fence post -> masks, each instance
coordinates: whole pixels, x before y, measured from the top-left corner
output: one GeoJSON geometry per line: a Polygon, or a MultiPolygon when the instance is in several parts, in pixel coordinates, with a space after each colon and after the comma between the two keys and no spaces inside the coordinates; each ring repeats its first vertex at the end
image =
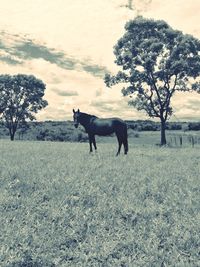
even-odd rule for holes
{"type": "Polygon", "coordinates": [[[182,137],[182,136],[179,137],[180,143],[181,148],[182,146],[182,142],[183,144],[182,140],[183,142],[182,137]]]}
{"type": "Polygon", "coordinates": [[[194,147],[195,142],[194,141],[194,137],[192,135],[191,139],[192,143],[192,147],[194,147]]]}
{"type": "Polygon", "coordinates": [[[173,139],[174,138],[170,137],[170,143],[172,147],[173,145],[173,139]]]}
{"type": "Polygon", "coordinates": [[[176,136],[174,136],[175,147],[177,145],[176,138],[176,136]]]}

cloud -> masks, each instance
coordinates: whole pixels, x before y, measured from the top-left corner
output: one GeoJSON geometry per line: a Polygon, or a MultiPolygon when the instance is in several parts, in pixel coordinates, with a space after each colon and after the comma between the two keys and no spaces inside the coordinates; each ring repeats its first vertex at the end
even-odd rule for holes
{"type": "Polygon", "coordinates": [[[115,110],[115,107],[117,104],[116,100],[103,100],[105,101],[99,100],[93,100],[90,104],[90,106],[92,106],[96,108],[99,112],[111,112],[115,110]]]}
{"type": "Polygon", "coordinates": [[[62,96],[78,96],[78,92],[71,90],[66,90],[68,89],[63,90],[58,88],[53,89],[55,88],[52,88],[52,91],[56,93],[57,95],[62,96]]]}
{"type": "Polygon", "coordinates": [[[22,60],[19,60],[19,58],[15,56],[10,53],[9,49],[4,43],[1,39],[2,39],[2,36],[1,35],[4,33],[0,32],[0,38],[1,38],[0,41],[0,61],[2,61],[8,64],[13,65],[22,64],[22,60]]]}
{"type": "Polygon", "coordinates": [[[96,90],[95,95],[97,97],[101,96],[103,92],[102,93],[102,88],[100,88],[96,90]]]}
{"type": "Polygon", "coordinates": [[[110,106],[116,103],[116,99],[114,100],[108,99],[104,99],[104,100],[99,98],[99,99],[91,101],[91,105],[94,106],[100,106],[98,107],[105,106],[110,106]]]}
{"type": "Polygon", "coordinates": [[[171,118],[171,120],[176,121],[198,120],[199,122],[200,116],[200,107],[199,109],[200,103],[200,95],[197,93],[179,92],[180,93],[176,93],[172,98],[172,105],[174,112],[171,118]]]}
{"type": "Polygon", "coordinates": [[[118,85],[118,89],[117,87],[112,89],[105,89],[100,97],[98,97],[94,100],[91,101],[90,106],[90,107],[95,109],[95,113],[94,114],[100,117],[118,117],[124,119],[137,119],[139,115],[141,118],[145,118],[145,116],[143,112],[139,112],[135,109],[132,107],[128,105],[128,98],[122,96],[120,87],[118,85]]]}
{"type": "Polygon", "coordinates": [[[48,107],[44,109],[37,114],[37,118],[40,120],[55,120],[55,117],[57,121],[61,120],[67,120],[67,117],[66,110],[61,107],[57,106],[59,107],[49,107],[48,105],[48,107]]]}
{"type": "Polygon", "coordinates": [[[4,56],[0,55],[0,61],[2,61],[6,63],[11,65],[15,65],[22,64],[22,62],[21,61],[16,59],[9,55],[5,56],[4,54],[4,56]]]}
{"type": "Polygon", "coordinates": [[[199,117],[200,119],[200,99],[190,99],[186,105],[189,109],[196,111],[198,111],[199,113],[199,117]]]}
{"type": "Polygon", "coordinates": [[[15,49],[15,54],[21,58],[25,60],[30,59],[34,59],[41,58],[53,64],[56,64],[61,67],[70,70],[75,68],[76,63],[75,59],[71,59],[68,57],[62,52],[55,51],[55,49],[48,48],[48,47],[43,45],[37,44],[32,41],[26,41],[19,44],[18,44],[14,47],[15,49]]]}
{"type": "Polygon", "coordinates": [[[121,2],[118,7],[123,8],[125,8],[131,10],[136,11],[136,14],[140,14],[139,13],[147,10],[149,6],[152,1],[153,0],[125,0],[127,1],[121,0],[121,2]]]}
{"type": "Polygon", "coordinates": [[[60,51],[53,48],[49,48],[48,46],[40,44],[30,39],[25,38],[24,36],[16,35],[7,34],[4,32],[0,32],[1,39],[0,46],[0,51],[4,54],[8,54],[3,56],[2,57],[0,53],[0,59],[8,64],[12,64],[14,65],[21,64],[28,60],[42,59],[52,64],[55,64],[61,68],[68,70],[75,70],[84,71],[89,73],[96,77],[99,77],[103,78],[105,74],[109,72],[109,71],[106,67],[102,66],[92,63],[90,59],[81,60],[71,56],[67,55],[64,51],[60,50],[60,51]]]}
{"type": "Polygon", "coordinates": [[[97,65],[95,65],[83,63],[82,64],[83,71],[84,69],[87,73],[88,72],[97,77],[102,77],[102,78],[104,77],[106,73],[110,73],[110,72],[107,68],[97,65]]]}

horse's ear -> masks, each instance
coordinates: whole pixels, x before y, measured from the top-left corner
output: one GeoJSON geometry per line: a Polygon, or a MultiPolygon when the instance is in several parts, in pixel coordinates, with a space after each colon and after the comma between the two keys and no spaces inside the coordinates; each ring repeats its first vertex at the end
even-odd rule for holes
{"type": "Polygon", "coordinates": [[[73,108],[73,113],[75,113],[75,110],[73,108]]]}
{"type": "Polygon", "coordinates": [[[79,113],[80,112],[79,108],[77,112],[79,113]]]}

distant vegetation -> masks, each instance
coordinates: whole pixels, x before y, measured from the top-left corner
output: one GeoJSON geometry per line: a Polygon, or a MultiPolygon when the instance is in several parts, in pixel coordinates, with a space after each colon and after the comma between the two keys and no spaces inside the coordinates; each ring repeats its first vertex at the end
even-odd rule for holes
{"type": "MultiPolygon", "coordinates": [[[[48,141],[83,142],[87,142],[88,138],[87,134],[81,125],[78,129],[75,129],[72,121],[46,121],[44,122],[29,122],[28,124],[20,126],[16,134],[16,139],[21,140],[29,140],[48,141]]],[[[150,120],[137,120],[135,121],[127,121],[129,137],[133,137],[138,138],[141,132],[150,131],[160,131],[160,122],[154,122],[150,120]]],[[[185,132],[188,131],[200,131],[200,122],[167,122],[166,129],[171,131],[180,130],[185,132]]],[[[9,138],[9,131],[2,125],[0,125],[0,138],[5,139],[9,138]]]]}
{"type": "MultiPolygon", "coordinates": [[[[54,121],[47,121],[43,122],[29,122],[26,126],[19,129],[16,135],[16,139],[21,140],[28,140],[49,141],[64,141],[77,142],[75,141],[82,142],[86,140],[87,140],[87,135],[81,128],[76,130],[75,130],[72,122],[68,121],[65,122],[63,121],[58,122],[54,121]]],[[[0,137],[2,138],[6,138],[9,134],[7,130],[1,124],[0,129],[0,137]]]]}

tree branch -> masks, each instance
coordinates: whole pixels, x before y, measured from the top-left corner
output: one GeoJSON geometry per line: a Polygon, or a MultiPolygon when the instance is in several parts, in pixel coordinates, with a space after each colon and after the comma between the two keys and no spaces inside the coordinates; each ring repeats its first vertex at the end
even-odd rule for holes
{"type": "Polygon", "coordinates": [[[174,92],[175,92],[175,88],[177,84],[178,75],[176,73],[175,78],[175,79],[173,87],[171,90],[171,93],[169,89],[168,90],[168,94],[166,98],[166,100],[164,104],[166,108],[165,111],[165,117],[164,115],[165,119],[166,120],[167,120],[168,112],[167,108],[169,107],[171,98],[174,92]]]}
{"type": "Polygon", "coordinates": [[[155,91],[159,102],[160,108],[161,111],[163,108],[162,101],[160,97],[160,95],[158,91],[158,88],[157,88],[153,73],[152,74],[152,70],[150,73],[154,88],[155,91]]]}

